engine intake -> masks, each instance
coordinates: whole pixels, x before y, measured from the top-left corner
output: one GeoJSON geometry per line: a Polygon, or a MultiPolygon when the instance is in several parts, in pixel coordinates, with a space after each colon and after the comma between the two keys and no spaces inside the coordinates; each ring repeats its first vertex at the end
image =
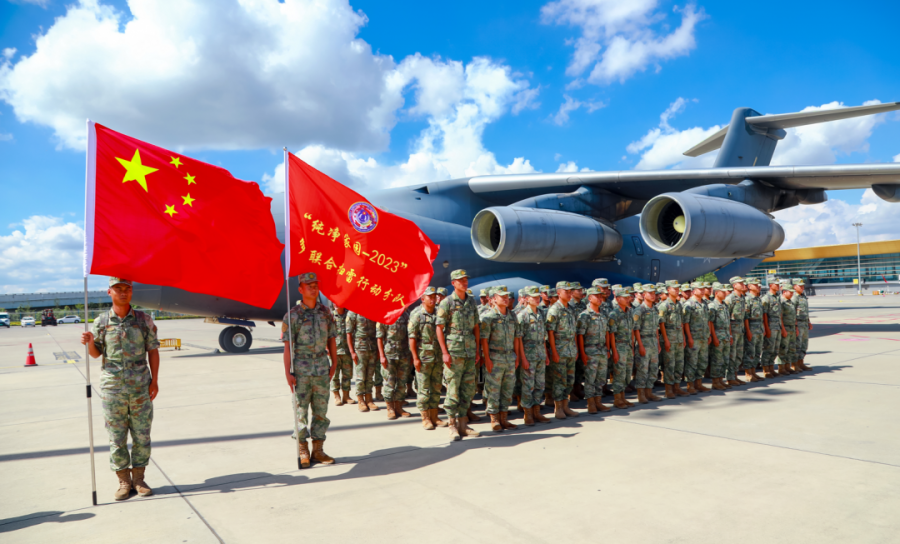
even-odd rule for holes
{"type": "Polygon", "coordinates": [[[640,222],[641,233],[646,243],[655,250],[663,253],[681,256],[718,258],[727,257],[743,257],[770,252],[780,247],[784,240],[784,230],[779,224],[762,212],[748,205],[721,198],[685,193],[666,193],[655,197],[648,202],[642,212],[640,222]]]}
{"type": "Polygon", "coordinates": [[[473,220],[471,235],[474,248],[479,255],[488,260],[504,262],[569,262],[597,260],[614,255],[622,246],[622,236],[614,229],[587,216],[565,212],[521,207],[491,207],[480,211],[473,220]]]}

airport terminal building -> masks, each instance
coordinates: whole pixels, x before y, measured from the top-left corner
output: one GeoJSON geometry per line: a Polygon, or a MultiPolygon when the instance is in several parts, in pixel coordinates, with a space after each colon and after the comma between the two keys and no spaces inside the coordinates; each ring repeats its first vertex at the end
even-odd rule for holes
{"type": "Polygon", "coordinates": [[[807,280],[809,295],[849,295],[857,293],[857,277],[861,274],[863,294],[870,294],[877,292],[900,292],[900,240],[887,241],[861,243],[859,247],[860,261],[859,274],[857,263],[857,244],[846,244],[782,250],[776,250],[775,255],[764,260],[746,275],[765,280],[772,277],[780,278],[801,277],[807,280]]]}

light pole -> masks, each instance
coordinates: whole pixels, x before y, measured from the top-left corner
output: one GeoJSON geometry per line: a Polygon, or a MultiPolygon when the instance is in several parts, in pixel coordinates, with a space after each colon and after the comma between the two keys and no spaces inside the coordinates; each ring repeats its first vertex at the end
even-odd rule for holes
{"type": "Polygon", "coordinates": [[[858,222],[852,224],[855,226],[857,231],[857,249],[858,271],[858,295],[862,296],[861,295],[862,284],[861,277],[861,271],[860,248],[860,241],[859,228],[863,224],[858,222]]]}

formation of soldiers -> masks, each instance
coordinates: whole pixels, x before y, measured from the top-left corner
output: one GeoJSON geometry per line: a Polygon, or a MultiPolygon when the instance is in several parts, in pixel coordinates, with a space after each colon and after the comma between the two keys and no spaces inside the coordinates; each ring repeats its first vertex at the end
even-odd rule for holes
{"type": "MultiPolygon", "coordinates": [[[[667,399],[710,391],[702,382],[708,375],[715,390],[726,390],[746,384],[738,376],[741,370],[750,383],[811,370],[804,362],[812,326],[802,278],[771,283],[763,295],[759,279],[734,277],[727,284],[698,282],[682,284],[675,280],[655,284],[611,285],[600,277],[586,290],[577,282],[560,281],[554,286],[528,286],[520,290],[517,304],[505,285],[482,290],[479,303],[469,288],[465,269],[451,272],[452,293],[443,288],[428,287],[421,298],[421,305],[387,326],[338,307],[329,310],[319,302],[318,280],[314,272],[298,276],[302,301],[284,316],[282,330],[285,375],[293,395],[300,467],[309,467],[312,460],[327,464],[335,462],[323,449],[329,422],[327,417],[329,389],[337,406],[356,404],[361,412],[379,411],[376,401],[386,403],[388,420],[412,416],[402,408],[413,383],[424,430],[447,427],[453,441],[480,435],[467,424],[480,419],[473,411],[472,401],[480,390],[493,432],[518,428],[508,420],[511,406],[523,413],[525,426],[551,422],[541,412],[542,400],[557,420],[580,416],[568,403],[586,399],[589,414],[612,410],[601,402],[603,394],[613,394],[613,407],[623,410],[635,406],[625,395],[635,392],[638,404],[663,400],[652,391],[661,377],[667,399]],[[351,376],[356,382],[355,400],[350,396],[351,376]],[[439,419],[443,409],[449,421],[439,419]]],[[[141,496],[153,494],[143,477],[150,458],[150,431],[153,415],[152,401],[158,393],[159,343],[152,317],[131,307],[132,281],[110,277],[109,292],[114,306],[81,336],[92,357],[103,357],[101,376],[104,415],[110,443],[110,466],[120,481],[115,500],[127,499],[133,489],[141,496]],[[130,453],[126,446],[129,433],[134,444],[130,453]]]]}

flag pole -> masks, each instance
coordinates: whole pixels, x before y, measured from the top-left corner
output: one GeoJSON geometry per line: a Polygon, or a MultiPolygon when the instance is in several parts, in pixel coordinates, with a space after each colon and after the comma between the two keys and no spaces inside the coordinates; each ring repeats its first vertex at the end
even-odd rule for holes
{"type": "MultiPolygon", "coordinates": [[[[293,348],[293,332],[291,327],[290,314],[291,309],[290,298],[289,280],[290,262],[290,210],[289,187],[288,183],[289,177],[289,173],[288,151],[284,146],[284,201],[285,223],[284,239],[285,243],[285,255],[284,264],[286,301],[288,321],[288,328],[290,367],[292,376],[294,375],[293,348]]],[[[292,397],[291,401],[292,407],[292,417],[294,424],[294,434],[296,441],[296,447],[297,463],[298,469],[302,469],[302,463],[300,453],[300,445],[298,415],[297,413],[298,409],[295,386],[292,386],[292,397]]]]}
{"type": "MultiPolygon", "coordinates": [[[[85,344],[85,365],[86,387],[89,439],[89,450],[91,471],[92,487],[92,499],[93,505],[97,505],[96,477],[95,470],[94,447],[93,433],[91,392],[92,390],[90,372],[90,359],[89,346],[85,344]]],[[[89,332],[88,317],[88,294],[87,275],[84,278],[84,310],[85,314],[84,325],[85,332],[89,332]]]]}
{"type": "MultiPolygon", "coordinates": [[[[83,275],[84,301],[84,331],[89,333],[88,276],[90,272],[93,252],[93,245],[96,175],[96,135],[94,123],[90,119],[86,119],[86,161],[85,208],[84,271],[83,275]]],[[[96,477],[94,453],[94,444],[92,410],[92,389],[90,371],[90,356],[89,345],[85,343],[85,369],[87,412],[89,439],[89,447],[92,487],[92,504],[97,505],[96,477]]]]}

